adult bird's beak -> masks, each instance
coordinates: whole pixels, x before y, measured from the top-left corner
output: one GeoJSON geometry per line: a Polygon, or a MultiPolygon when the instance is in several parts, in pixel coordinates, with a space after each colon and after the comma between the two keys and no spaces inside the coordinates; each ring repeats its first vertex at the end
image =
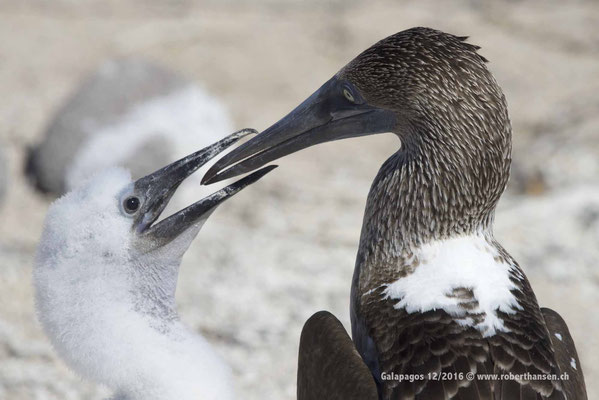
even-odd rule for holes
{"type": "Polygon", "coordinates": [[[251,140],[224,156],[209,169],[203,178],[202,183],[207,185],[251,171],[281,157],[320,143],[346,138],[391,131],[395,125],[396,115],[388,110],[369,105],[350,83],[335,76],[286,116],[251,140]]]}
{"type": "Polygon", "coordinates": [[[157,171],[138,180],[134,184],[133,195],[138,197],[142,203],[135,219],[134,228],[138,234],[152,238],[154,243],[161,245],[168,243],[191,226],[205,221],[211,213],[220,204],[247,186],[257,181],[277,166],[271,166],[265,167],[246,177],[214,193],[159,222],[154,224],[166,207],[178,187],[184,180],[217,155],[243,137],[256,131],[249,129],[243,129],[205,148],[164,167],[157,171]]]}

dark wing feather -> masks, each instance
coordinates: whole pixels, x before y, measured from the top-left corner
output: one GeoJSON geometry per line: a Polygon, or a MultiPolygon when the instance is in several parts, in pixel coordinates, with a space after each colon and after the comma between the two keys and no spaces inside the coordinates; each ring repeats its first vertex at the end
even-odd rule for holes
{"type": "Polygon", "coordinates": [[[297,400],[378,400],[376,385],[371,373],[356,350],[354,345],[344,328],[337,318],[327,311],[320,311],[312,316],[305,324],[300,339],[297,386],[297,400]]]}
{"type": "Polygon", "coordinates": [[[552,342],[554,353],[560,373],[568,375],[568,379],[562,379],[562,385],[569,400],[587,400],[586,388],[582,369],[574,343],[567,326],[565,322],[558,313],[548,308],[541,309],[552,342]]]}
{"type": "Polygon", "coordinates": [[[510,373],[522,376],[528,374],[533,378],[518,381],[510,380],[497,381],[495,387],[497,400],[526,399],[543,400],[541,399],[562,400],[566,399],[562,383],[559,379],[560,373],[547,327],[529,282],[523,276],[516,281],[519,289],[512,291],[521,307],[516,313],[510,313],[496,312],[510,332],[499,332],[488,339],[495,373],[501,374],[510,373]],[[557,379],[542,379],[551,375],[557,379]]]}
{"type": "MultiPolygon", "coordinates": [[[[451,316],[442,310],[429,311],[424,313],[408,313],[404,308],[398,309],[394,308],[395,301],[385,298],[381,288],[363,296],[359,311],[371,340],[376,343],[377,353],[363,352],[368,365],[378,365],[381,372],[392,379],[386,379],[382,376],[375,376],[383,400],[446,400],[450,399],[473,400],[494,400],[491,386],[492,382],[468,380],[467,374],[493,372],[488,343],[476,329],[462,326],[451,316]],[[375,361],[366,358],[375,356],[375,361]]],[[[358,338],[357,343],[365,343],[369,341],[358,338]]]]}

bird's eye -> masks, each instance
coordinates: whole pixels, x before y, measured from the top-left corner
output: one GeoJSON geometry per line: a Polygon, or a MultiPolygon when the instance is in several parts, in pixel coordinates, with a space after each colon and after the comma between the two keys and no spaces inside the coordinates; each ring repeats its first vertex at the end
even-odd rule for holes
{"type": "Polygon", "coordinates": [[[133,196],[126,198],[123,204],[124,208],[127,213],[132,214],[136,212],[139,209],[140,205],[140,201],[138,197],[133,196]]]}
{"type": "Polygon", "coordinates": [[[355,100],[353,95],[349,89],[345,88],[343,89],[343,93],[346,99],[351,102],[354,103],[355,103],[355,100]]]}

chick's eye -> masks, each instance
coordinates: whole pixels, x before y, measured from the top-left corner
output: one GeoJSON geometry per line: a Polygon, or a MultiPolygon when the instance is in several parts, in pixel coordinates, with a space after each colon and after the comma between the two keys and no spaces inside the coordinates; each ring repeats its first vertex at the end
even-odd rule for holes
{"type": "Polygon", "coordinates": [[[138,210],[140,205],[140,201],[138,197],[132,196],[127,198],[124,202],[124,208],[127,213],[132,214],[138,210]]]}
{"type": "Polygon", "coordinates": [[[343,93],[346,99],[351,102],[354,103],[355,101],[354,97],[350,90],[346,88],[344,88],[343,91],[343,93]]]}

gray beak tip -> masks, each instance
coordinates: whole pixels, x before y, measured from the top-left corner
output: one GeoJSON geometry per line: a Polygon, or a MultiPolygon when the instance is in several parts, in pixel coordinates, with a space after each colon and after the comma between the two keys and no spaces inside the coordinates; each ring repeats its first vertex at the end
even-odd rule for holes
{"type": "Polygon", "coordinates": [[[258,131],[252,128],[245,128],[235,132],[232,136],[232,138],[236,139],[240,139],[247,136],[251,135],[255,135],[259,133],[258,131]]]}
{"type": "MultiPolygon", "coordinates": [[[[201,185],[208,185],[222,180],[227,178],[222,177],[219,179],[220,175],[216,176],[219,171],[219,166],[227,156],[226,154],[224,157],[219,160],[206,172],[201,181],[201,185]]],[[[238,131],[231,135],[230,138],[235,141],[250,135],[256,135],[259,133],[257,130],[250,128],[246,128],[238,131]]]]}

